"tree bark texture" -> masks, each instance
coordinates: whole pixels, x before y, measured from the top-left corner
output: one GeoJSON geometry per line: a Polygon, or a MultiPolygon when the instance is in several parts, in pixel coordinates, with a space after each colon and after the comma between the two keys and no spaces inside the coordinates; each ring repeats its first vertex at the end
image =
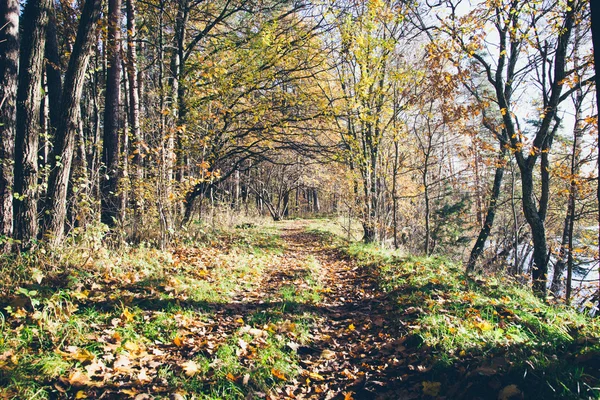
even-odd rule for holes
{"type": "Polygon", "coordinates": [[[45,228],[45,232],[51,236],[51,242],[55,244],[61,241],[64,235],[65,220],[67,211],[67,192],[77,131],[80,112],[79,105],[86,76],[86,72],[95,35],[96,23],[100,15],[102,0],[86,0],[83,9],[73,50],[65,76],[61,106],[61,117],[59,126],[56,133],[55,149],[58,159],[51,160],[54,165],[49,179],[48,196],[48,211],[45,228]]]}
{"type": "Polygon", "coordinates": [[[26,5],[22,16],[23,34],[20,50],[19,80],[17,95],[17,125],[15,141],[15,165],[14,169],[15,177],[14,191],[19,194],[14,199],[14,221],[15,237],[21,241],[23,246],[27,246],[29,242],[37,237],[38,231],[38,210],[37,206],[38,170],[38,148],[40,129],[40,112],[46,32],[52,0],[29,0],[26,5]]]}
{"type": "Polygon", "coordinates": [[[53,136],[59,124],[60,114],[60,105],[62,92],[61,69],[57,35],[56,17],[54,7],[51,7],[46,37],[45,58],[46,56],[46,79],[48,88],[50,125],[49,134],[53,136]]]}
{"type": "Polygon", "coordinates": [[[104,167],[104,172],[101,176],[102,206],[101,221],[111,227],[115,226],[119,219],[120,212],[119,190],[119,129],[120,81],[121,67],[120,44],[121,36],[120,31],[121,9],[121,0],[108,0],[108,25],[107,58],[108,63],[105,98],[103,149],[102,160],[104,167]]]}
{"type": "MultiPolygon", "coordinates": [[[[0,236],[11,237],[13,233],[13,186],[14,182],[13,167],[16,121],[17,88],[18,84],[18,70],[19,48],[18,44],[19,24],[19,0],[0,0],[0,7],[3,11],[0,15],[0,50],[0,101],[0,236]]],[[[0,249],[8,250],[9,244],[3,245],[0,239],[0,249]]]]}

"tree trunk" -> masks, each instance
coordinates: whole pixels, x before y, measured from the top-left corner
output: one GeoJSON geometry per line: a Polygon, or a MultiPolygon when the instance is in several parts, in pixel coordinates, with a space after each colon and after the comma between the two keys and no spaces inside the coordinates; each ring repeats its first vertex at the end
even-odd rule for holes
{"type": "Polygon", "coordinates": [[[398,138],[394,137],[394,157],[392,177],[392,208],[393,230],[393,234],[394,248],[397,249],[399,248],[398,237],[398,231],[397,227],[398,223],[397,218],[397,206],[398,202],[397,187],[397,179],[399,163],[399,145],[398,138]]]}
{"type": "MultiPolygon", "coordinates": [[[[576,93],[574,104],[575,112],[575,122],[573,130],[573,139],[571,159],[570,180],[567,209],[567,213],[565,217],[562,240],[557,260],[554,266],[554,272],[551,287],[551,291],[556,297],[562,289],[562,278],[566,266],[569,266],[567,285],[567,292],[566,301],[569,302],[572,270],[572,248],[573,232],[575,220],[575,204],[578,190],[577,177],[579,173],[581,142],[584,133],[581,127],[581,110],[584,97],[583,92],[580,88],[576,93]]],[[[575,65],[579,65],[578,58],[576,55],[575,60],[575,65]]]]}
{"type": "MultiPolygon", "coordinates": [[[[600,6],[594,1],[590,1],[591,15],[591,20],[592,40],[594,52],[595,83],[596,89],[596,100],[597,112],[600,107],[600,6]]],[[[598,219],[598,244],[599,258],[600,256],[600,210],[599,208],[598,219]]],[[[597,201],[600,205],[600,179],[598,179],[597,188],[597,201]]],[[[600,159],[600,134],[597,139],[597,145],[598,159],[600,159]]],[[[599,301],[598,305],[600,308],[600,273],[599,276],[599,286],[598,290],[599,296],[598,295],[599,301]]],[[[600,177],[600,162],[598,165],[598,174],[600,177]]]]}
{"type": "Polygon", "coordinates": [[[56,134],[55,147],[55,153],[59,156],[59,160],[53,159],[53,167],[49,182],[48,193],[48,213],[45,228],[46,233],[52,235],[51,242],[56,244],[62,240],[64,233],[66,210],[66,196],[73,155],[75,138],[77,132],[80,109],[79,105],[86,76],[88,62],[90,57],[90,51],[94,42],[94,34],[101,8],[101,0],[86,0],[83,9],[73,50],[65,76],[61,107],[61,120],[56,134]]]}
{"type": "Polygon", "coordinates": [[[121,0],[108,0],[108,36],[106,45],[108,65],[105,98],[104,127],[102,162],[104,166],[104,172],[101,176],[102,206],[101,221],[111,227],[115,226],[120,218],[119,181],[120,176],[119,169],[119,132],[120,78],[121,68],[120,45],[121,35],[120,31],[121,9],[121,0]]]}
{"type": "Polygon", "coordinates": [[[176,22],[175,48],[173,58],[172,69],[174,85],[173,86],[173,93],[175,104],[173,104],[176,111],[176,117],[175,122],[177,126],[176,132],[177,152],[174,156],[176,160],[176,178],[178,182],[182,182],[185,176],[186,160],[186,149],[184,137],[185,135],[186,113],[185,92],[182,82],[185,73],[184,56],[187,27],[189,15],[188,10],[188,0],[179,0],[178,12],[176,22]]]}
{"type": "Polygon", "coordinates": [[[133,153],[134,178],[132,187],[134,218],[134,233],[141,220],[141,215],[143,208],[143,198],[141,195],[140,185],[143,179],[142,152],[142,141],[140,125],[140,91],[138,79],[137,54],[135,41],[136,37],[136,9],[135,0],[126,0],[127,16],[127,74],[129,85],[129,120],[133,141],[132,145],[133,153]]]}
{"type": "Polygon", "coordinates": [[[364,221],[362,225],[363,225],[363,242],[367,244],[372,243],[374,243],[376,238],[376,230],[373,224],[369,221],[364,221]]]}
{"type": "Polygon", "coordinates": [[[533,265],[531,273],[533,281],[533,291],[540,297],[545,297],[546,289],[548,263],[548,251],[546,239],[545,224],[536,207],[536,201],[533,186],[533,172],[528,168],[521,168],[523,207],[525,217],[531,229],[533,245],[533,265]]]}
{"type": "Polygon", "coordinates": [[[38,232],[37,202],[38,174],[38,146],[39,142],[41,91],[46,33],[52,0],[30,0],[26,4],[22,19],[23,23],[19,72],[19,81],[17,95],[17,126],[15,140],[15,165],[14,170],[15,176],[14,189],[15,193],[14,210],[15,237],[21,241],[21,246],[26,247],[32,239],[36,239],[38,232]]]}
{"type": "Polygon", "coordinates": [[[500,145],[501,149],[498,157],[495,175],[490,199],[484,223],[480,231],[475,244],[470,254],[466,269],[468,274],[475,269],[476,262],[483,252],[485,247],[485,244],[490,233],[493,225],[497,208],[497,203],[500,195],[501,185],[504,173],[504,166],[506,149],[501,143],[500,145]]]}
{"type": "Polygon", "coordinates": [[[55,132],[59,124],[60,114],[60,105],[62,92],[61,69],[60,59],[57,36],[56,18],[54,6],[52,4],[46,37],[46,46],[45,50],[46,64],[46,76],[48,91],[48,99],[50,128],[49,131],[50,137],[54,137],[55,132]]]}
{"type": "Polygon", "coordinates": [[[290,190],[285,190],[284,194],[283,195],[283,216],[284,218],[288,218],[289,216],[289,200],[290,190]]]}
{"type": "Polygon", "coordinates": [[[19,0],[0,0],[0,7],[3,11],[0,15],[0,60],[0,112],[0,250],[8,251],[10,246],[9,242],[3,242],[2,237],[10,238],[13,234],[13,186],[14,182],[13,167],[16,124],[16,114],[18,74],[19,49],[18,45],[19,25],[19,0]]]}

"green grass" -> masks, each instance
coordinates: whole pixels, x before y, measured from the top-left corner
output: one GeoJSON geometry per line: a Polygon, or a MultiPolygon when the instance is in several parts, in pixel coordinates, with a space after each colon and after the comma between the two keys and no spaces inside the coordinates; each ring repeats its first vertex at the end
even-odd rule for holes
{"type": "MultiPolygon", "coordinates": [[[[102,362],[110,369],[119,357],[131,358],[131,363],[107,381],[109,388],[113,382],[129,382],[136,388],[141,366],[146,369],[154,385],[160,388],[158,397],[176,392],[187,398],[221,399],[246,398],[254,393],[265,393],[295,377],[299,369],[295,354],[287,344],[291,341],[302,343],[308,340],[309,327],[313,320],[311,315],[291,315],[280,310],[254,312],[241,324],[230,319],[215,324],[217,310],[229,304],[237,292],[258,290],[266,268],[279,265],[285,246],[274,224],[264,227],[209,231],[197,242],[188,241],[172,253],[143,246],[118,250],[104,248],[96,240],[72,240],[67,247],[53,251],[43,248],[16,256],[1,256],[0,270],[6,277],[0,285],[0,378],[0,398],[44,399],[48,398],[73,397],[80,389],[92,397],[102,393],[103,387],[70,385],[69,380],[95,363],[102,362]],[[197,363],[198,372],[189,376],[181,365],[190,360],[197,363]]],[[[306,261],[307,274],[297,278],[305,282],[302,291],[293,294],[293,302],[316,302],[320,288],[313,258],[306,261]]],[[[273,301],[285,302],[285,289],[273,301]]]]}
{"type": "Polygon", "coordinates": [[[533,295],[530,289],[506,277],[478,277],[471,279],[464,275],[462,266],[442,257],[400,257],[394,252],[362,244],[353,244],[342,247],[347,254],[378,275],[381,288],[397,305],[398,314],[408,325],[407,335],[420,337],[419,342],[434,349],[437,367],[449,368],[478,362],[483,364],[495,357],[504,358],[510,366],[507,374],[519,381],[526,395],[549,398],[574,398],[591,396],[595,398],[600,396],[598,370],[580,360],[584,354],[592,354],[600,360],[600,321],[586,316],[567,306],[545,304],[533,295]]]}

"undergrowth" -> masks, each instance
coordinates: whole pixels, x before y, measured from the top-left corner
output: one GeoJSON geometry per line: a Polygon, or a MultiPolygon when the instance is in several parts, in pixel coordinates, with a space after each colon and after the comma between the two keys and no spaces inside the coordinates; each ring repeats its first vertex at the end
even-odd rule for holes
{"type": "Polygon", "coordinates": [[[282,312],[268,314],[258,311],[248,316],[236,315],[235,309],[240,293],[258,293],[265,269],[278,264],[285,247],[272,224],[264,227],[249,224],[228,229],[198,229],[176,241],[175,247],[165,252],[144,244],[134,247],[109,248],[102,243],[102,231],[90,229],[85,236],[73,236],[63,248],[51,249],[40,245],[31,251],[1,258],[0,309],[0,398],[46,399],[51,398],[94,398],[101,395],[131,397],[146,393],[161,398],[175,392],[184,398],[244,398],[253,392],[257,395],[273,390],[298,374],[297,357],[288,343],[306,343],[310,315],[288,315],[282,312]]]}

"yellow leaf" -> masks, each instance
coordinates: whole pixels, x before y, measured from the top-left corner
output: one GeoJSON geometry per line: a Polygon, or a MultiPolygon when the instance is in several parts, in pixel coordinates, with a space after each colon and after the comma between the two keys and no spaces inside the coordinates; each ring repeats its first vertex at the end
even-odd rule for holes
{"type": "Polygon", "coordinates": [[[123,348],[131,352],[138,352],[140,351],[140,347],[137,343],[130,341],[129,341],[124,344],[123,348]]]}
{"type": "Polygon", "coordinates": [[[76,353],[72,355],[72,358],[82,363],[89,362],[93,361],[95,359],[95,355],[86,349],[79,349],[76,353]]]}
{"type": "Polygon", "coordinates": [[[88,397],[86,393],[84,391],[80,390],[76,393],[75,399],[84,399],[88,397]]]}
{"type": "Polygon", "coordinates": [[[120,318],[127,322],[129,322],[133,321],[134,317],[134,314],[130,312],[127,308],[124,308],[120,318]]]}
{"type": "Polygon", "coordinates": [[[491,324],[487,321],[480,321],[482,322],[478,322],[474,323],[475,326],[483,332],[492,330],[493,328],[491,324]]]}
{"type": "Polygon", "coordinates": [[[355,329],[355,328],[354,324],[350,324],[348,328],[350,331],[354,331],[355,329]]]}
{"type": "Polygon", "coordinates": [[[436,397],[440,394],[439,393],[441,387],[441,383],[440,382],[436,382],[424,381],[423,383],[422,381],[423,389],[423,393],[429,396],[436,397]]]}
{"type": "Polygon", "coordinates": [[[177,347],[181,347],[183,344],[183,340],[178,336],[177,336],[173,339],[173,342],[177,347]]]}
{"type": "Polygon", "coordinates": [[[351,400],[355,399],[353,397],[353,392],[347,392],[345,393],[344,394],[344,400],[351,400]]]}
{"type": "Polygon", "coordinates": [[[507,109],[505,108],[501,108],[501,109],[500,111],[503,116],[506,115],[507,111],[507,109]]]}
{"type": "Polygon", "coordinates": [[[281,380],[285,381],[287,380],[284,374],[280,371],[274,368],[271,371],[272,375],[276,377],[281,380]]]}
{"type": "Polygon", "coordinates": [[[308,377],[314,381],[323,381],[325,378],[319,374],[314,372],[310,372],[308,377]]]}

